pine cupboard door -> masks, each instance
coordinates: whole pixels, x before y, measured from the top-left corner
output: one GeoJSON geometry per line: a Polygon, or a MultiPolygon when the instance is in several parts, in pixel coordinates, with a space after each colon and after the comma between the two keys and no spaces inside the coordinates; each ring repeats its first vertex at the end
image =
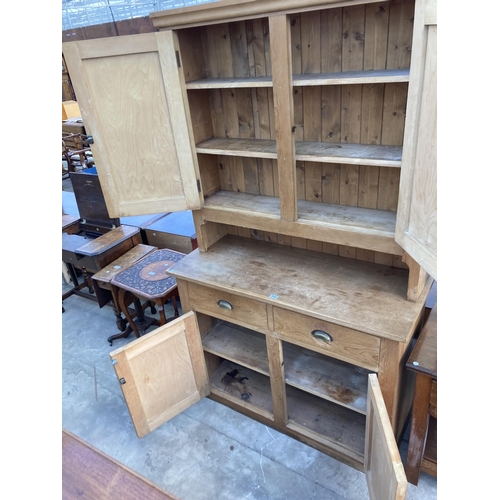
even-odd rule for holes
{"type": "Polygon", "coordinates": [[[417,0],[415,8],[414,27],[407,111],[403,149],[399,199],[395,238],[397,243],[437,281],[437,274],[437,120],[437,0],[417,0]]]}
{"type": "Polygon", "coordinates": [[[141,438],[209,394],[209,381],[196,316],[192,311],[178,318],[137,339],[123,347],[112,352],[110,356],[137,434],[141,438]]]}
{"type": "Polygon", "coordinates": [[[92,135],[94,142],[91,147],[109,213],[112,218],[155,213],[201,209],[202,200],[197,183],[199,172],[192,131],[183,74],[180,70],[180,57],[175,33],[171,31],[63,43],[63,52],[71,77],[87,134],[92,135]]]}
{"type": "Polygon", "coordinates": [[[407,487],[407,481],[403,465],[378,381],[377,374],[368,374],[368,387],[364,468],[369,492],[370,500],[405,500],[407,487]]]}

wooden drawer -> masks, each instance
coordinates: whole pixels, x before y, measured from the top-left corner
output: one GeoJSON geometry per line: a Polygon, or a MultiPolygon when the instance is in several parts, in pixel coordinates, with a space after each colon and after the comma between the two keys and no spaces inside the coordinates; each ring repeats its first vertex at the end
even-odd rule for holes
{"type": "Polygon", "coordinates": [[[259,331],[269,331],[267,316],[267,305],[264,303],[236,295],[195,284],[189,282],[188,287],[189,297],[192,309],[215,317],[259,331]],[[227,307],[232,306],[232,309],[223,308],[224,304],[227,307]]]}
{"type": "MultiPolygon", "coordinates": [[[[376,371],[378,370],[379,360],[380,338],[331,323],[297,313],[274,307],[273,311],[274,321],[274,330],[283,340],[292,342],[344,361],[350,362],[359,366],[376,371]],[[322,340],[311,333],[316,330],[326,333],[332,340],[322,340]]],[[[321,332],[316,335],[323,335],[321,332]]]]}

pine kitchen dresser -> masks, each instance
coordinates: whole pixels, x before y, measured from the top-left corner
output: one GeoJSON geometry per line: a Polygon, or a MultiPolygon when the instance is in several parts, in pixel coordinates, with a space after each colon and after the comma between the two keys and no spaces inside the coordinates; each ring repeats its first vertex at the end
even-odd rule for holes
{"type": "Polygon", "coordinates": [[[199,247],[168,271],[176,277],[184,316],[110,353],[138,435],[143,436],[206,395],[366,472],[371,498],[405,498],[406,479],[396,445],[409,411],[412,396],[405,383],[405,362],[423,322],[426,296],[437,275],[436,152],[436,2],[431,0],[348,1],[294,0],[222,1],[150,14],[156,32],[64,43],[63,51],[86,129],[94,138],[92,150],[111,217],[192,210],[199,247]]]}

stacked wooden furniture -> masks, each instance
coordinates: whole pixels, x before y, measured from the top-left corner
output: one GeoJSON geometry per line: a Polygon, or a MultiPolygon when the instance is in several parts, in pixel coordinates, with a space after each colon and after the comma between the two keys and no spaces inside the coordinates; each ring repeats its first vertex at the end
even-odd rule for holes
{"type": "Polygon", "coordinates": [[[411,402],[404,392],[403,375],[410,344],[421,325],[426,297],[436,272],[436,223],[435,84],[436,5],[432,0],[350,1],[223,1],[150,15],[158,32],[65,44],[63,49],[88,132],[99,138],[91,148],[104,174],[103,187],[109,212],[117,216],[192,209],[199,247],[169,271],[177,278],[184,317],[111,354],[139,436],[207,395],[361,469],[369,465],[372,484],[385,468],[373,468],[371,440],[380,430],[386,435],[387,425],[378,426],[365,435],[365,412],[381,405],[367,402],[368,372],[377,374],[393,438],[399,436],[411,402]],[[154,405],[162,410],[154,416],[141,408],[150,382],[168,385],[168,398],[154,405]],[[173,352],[177,355],[167,363],[154,362],[173,352]],[[124,148],[113,147],[120,136],[124,148]]]}
{"type": "Polygon", "coordinates": [[[167,248],[182,253],[188,254],[198,247],[195,227],[191,211],[183,211],[170,213],[149,223],[143,230],[145,238],[148,244],[156,246],[159,248],[167,248]]]}

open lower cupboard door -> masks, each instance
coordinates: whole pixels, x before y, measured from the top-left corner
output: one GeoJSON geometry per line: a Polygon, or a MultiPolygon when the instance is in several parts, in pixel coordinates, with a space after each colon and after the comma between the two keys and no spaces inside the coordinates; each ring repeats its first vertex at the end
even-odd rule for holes
{"type": "Polygon", "coordinates": [[[405,500],[407,487],[407,480],[395,437],[392,429],[376,374],[368,374],[368,389],[365,446],[365,473],[371,500],[405,500]]]}
{"type": "Polygon", "coordinates": [[[63,53],[70,73],[87,134],[93,137],[92,151],[109,213],[112,218],[138,215],[199,209],[202,203],[197,183],[199,178],[197,161],[186,102],[185,89],[181,83],[179,69],[179,54],[173,32],[149,33],[63,43],[63,53]]]}
{"type": "Polygon", "coordinates": [[[209,394],[209,383],[196,316],[190,312],[109,354],[113,364],[138,437],[142,437],[158,427],[209,394]]]}

